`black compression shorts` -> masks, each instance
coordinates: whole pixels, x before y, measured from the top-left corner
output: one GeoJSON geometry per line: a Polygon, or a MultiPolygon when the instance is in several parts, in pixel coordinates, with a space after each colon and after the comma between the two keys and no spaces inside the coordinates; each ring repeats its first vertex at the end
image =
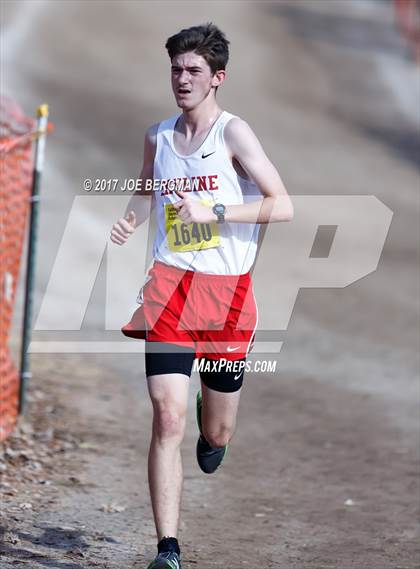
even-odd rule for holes
{"type": "MultiPolygon", "coordinates": [[[[172,344],[157,342],[145,342],[145,364],[147,377],[165,374],[179,373],[190,377],[195,357],[195,353],[193,349],[172,344]]],[[[199,372],[201,380],[207,387],[216,391],[228,393],[237,391],[242,387],[245,367],[245,358],[231,362],[220,360],[213,360],[206,358],[201,358],[199,363],[201,368],[199,372]]]]}

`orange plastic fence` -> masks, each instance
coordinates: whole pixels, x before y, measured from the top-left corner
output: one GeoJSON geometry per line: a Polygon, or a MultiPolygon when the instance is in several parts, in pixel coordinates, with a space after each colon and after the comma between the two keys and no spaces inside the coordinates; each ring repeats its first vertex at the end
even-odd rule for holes
{"type": "Polygon", "coordinates": [[[14,426],[17,418],[19,386],[19,374],[10,354],[8,343],[25,233],[25,229],[29,211],[33,165],[32,150],[32,135],[35,129],[35,121],[25,116],[18,105],[9,98],[1,97],[0,102],[0,441],[6,438],[14,426]]]}
{"type": "Polygon", "coordinates": [[[420,0],[394,0],[395,11],[396,15],[397,23],[401,31],[407,40],[413,57],[420,64],[420,0]]]}

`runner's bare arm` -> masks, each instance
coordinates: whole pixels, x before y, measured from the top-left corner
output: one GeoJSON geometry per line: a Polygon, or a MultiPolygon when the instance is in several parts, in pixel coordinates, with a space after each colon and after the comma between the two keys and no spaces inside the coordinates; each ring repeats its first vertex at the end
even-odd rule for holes
{"type": "Polygon", "coordinates": [[[260,200],[249,203],[237,205],[226,205],[225,221],[252,223],[266,223],[280,221],[290,221],[294,214],[292,202],[276,169],[266,155],[258,139],[246,122],[238,118],[234,118],[226,125],[224,133],[226,145],[231,154],[232,159],[236,159],[249,177],[258,187],[264,197],[260,200]]]}
{"type": "Polygon", "coordinates": [[[112,226],[110,238],[113,242],[120,245],[124,244],[137,227],[149,217],[152,207],[154,207],[154,201],[153,192],[144,190],[147,179],[153,179],[153,168],[156,146],[157,123],[148,129],[145,136],[143,164],[139,177],[142,181],[142,189],[136,191],[131,198],[128,204],[123,218],[121,218],[112,226]]]}

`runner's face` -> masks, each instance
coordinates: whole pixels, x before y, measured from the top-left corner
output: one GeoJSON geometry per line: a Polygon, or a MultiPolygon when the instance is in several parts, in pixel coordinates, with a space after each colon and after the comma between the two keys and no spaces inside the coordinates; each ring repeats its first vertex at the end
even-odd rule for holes
{"type": "Polygon", "coordinates": [[[213,76],[210,67],[204,58],[194,52],[188,52],[175,56],[172,61],[171,70],[172,87],[178,107],[187,110],[193,109],[209,96],[212,91],[212,87],[220,85],[224,77],[224,71],[219,71],[213,76]]]}

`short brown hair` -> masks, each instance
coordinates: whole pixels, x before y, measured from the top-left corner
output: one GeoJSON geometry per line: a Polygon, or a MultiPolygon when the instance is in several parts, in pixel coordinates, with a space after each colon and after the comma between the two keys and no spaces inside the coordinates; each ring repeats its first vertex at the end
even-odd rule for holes
{"type": "Polygon", "coordinates": [[[218,27],[211,23],[207,23],[199,26],[195,26],[182,30],[173,36],[169,37],[165,45],[171,60],[177,55],[192,51],[203,57],[208,64],[213,74],[220,70],[225,70],[229,57],[229,43],[224,34],[218,27]]]}

